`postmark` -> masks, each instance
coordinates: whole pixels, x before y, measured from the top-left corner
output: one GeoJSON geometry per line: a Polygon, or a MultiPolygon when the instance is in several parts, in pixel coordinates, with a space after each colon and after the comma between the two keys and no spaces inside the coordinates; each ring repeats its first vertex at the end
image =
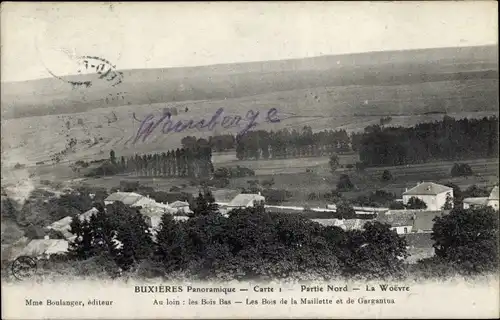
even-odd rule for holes
{"type": "Polygon", "coordinates": [[[22,281],[23,280],[30,278],[34,276],[37,270],[37,265],[36,260],[28,256],[20,256],[13,262],[11,267],[12,275],[17,279],[22,281]]]}
{"type": "Polygon", "coordinates": [[[35,41],[37,51],[39,58],[47,72],[53,77],[71,85],[72,89],[85,88],[89,88],[101,82],[107,83],[110,87],[115,87],[122,83],[124,77],[123,72],[118,70],[115,64],[102,56],[92,55],[79,55],[66,49],[51,49],[50,58],[46,55],[44,59],[42,52],[38,47],[38,41],[35,41]],[[56,65],[52,63],[50,68],[45,64],[45,59],[53,60],[57,55],[61,66],[66,65],[66,67],[62,70],[55,71],[56,65]],[[68,75],[63,76],[59,74],[64,70],[68,75]]]}

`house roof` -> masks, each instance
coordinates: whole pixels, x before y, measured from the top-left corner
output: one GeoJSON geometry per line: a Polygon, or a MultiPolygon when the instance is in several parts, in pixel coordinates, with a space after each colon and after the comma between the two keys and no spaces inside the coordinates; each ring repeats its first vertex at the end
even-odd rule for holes
{"type": "Polygon", "coordinates": [[[67,252],[68,248],[68,241],[60,239],[34,239],[22,250],[21,255],[32,256],[39,256],[43,254],[49,254],[62,253],[67,252]]]}
{"type": "Polygon", "coordinates": [[[495,186],[492,190],[488,198],[488,200],[499,200],[499,190],[498,186],[495,186]]]}
{"type": "Polygon", "coordinates": [[[476,205],[486,205],[488,200],[488,197],[474,197],[472,198],[465,198],[463,201],[463,203],[471,204],[476,205]]]}
{"type": "Polygon", "coordinates": [[[335,226],[339,227],[343,224],[341,219],[311,219],[311,220],[320,224],[324,226],[335,226]]]}
{"type": "Polygon", "coordinates": [[[231,201],[228,205],[228,206],[233,207],[242,207],[247,206],[250,202],[254,200],[259,201],[264,201],[265,197],[262,196],[257,194],[240,194],[231,200],[231,201]]]}
{"type": "Polygon", "coordinates": [[[448,192],[454,190],[450,187],[445,186],[431,182],[423,182],[403,193],[403,195],[435,195],[440,194],[446,192],[448,192]]]}
{"type": "Polygon", "coordinates": [[[413,210],[405,210],[391,211],[391,210],[384,213],[379,213],[376,219],[377,221],[391,225],[392,227],[413,226],[413,218],[414,214],[413,210]]]}
{"type": "Polygon", "coordinates": [[[133,192],[115,192],[107,197],[105,200],[106,201],[114,202],[117,201],[121,202],[126,205],[132,205],[136,202],[145,197],[141,195],[133,192]]]}
{"type": "Polygon", "coordinates": [[[169,206],[173,208],[177,208],[189,206],[189,203],[182,201],[176,200],[178,201],[175,201],[169,204],[169,206]]]}
{"type": "Polygon", "coordinates": [[[87,219],[87,220],[90,219],[91,216],[98,213],[98,209],[97,209],[93,207],[93,208],[79,215],[80,220],[87,219]]]}
{"type": "Polygon", "coordinates": [[[446,214],[445,212],[441,211],[421,211],[416,214],[415,213],[415,218],[413,226],[413,230],[416,231],[432,231],[432,226],[433,228],[434,223],[433,219],[436,217],[440,217],[446,214]]]}

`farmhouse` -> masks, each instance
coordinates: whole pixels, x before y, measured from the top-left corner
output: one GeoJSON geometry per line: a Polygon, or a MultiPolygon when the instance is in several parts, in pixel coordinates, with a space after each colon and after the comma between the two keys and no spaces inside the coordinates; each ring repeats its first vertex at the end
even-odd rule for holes
{"type": "Polygon", "coordinates": [[[465,198],[463,201],[463,207],[464,209],[481,207],[484,206],[489,206],[496,210],[499,210],[499,191],[498,186],[495,186],[488,197],[483,197],[465,198]]]}
{"type": "Polygon", "coordinates": [[[446,198],[450,196],[453,200],[453,188],[430,182],[423,182],[403,193],[403,202],[406,206],[412,197],[417,198],[421,200],[427,205],[427,209],[435,211],[442,209],[446,202],[446,198]]]}

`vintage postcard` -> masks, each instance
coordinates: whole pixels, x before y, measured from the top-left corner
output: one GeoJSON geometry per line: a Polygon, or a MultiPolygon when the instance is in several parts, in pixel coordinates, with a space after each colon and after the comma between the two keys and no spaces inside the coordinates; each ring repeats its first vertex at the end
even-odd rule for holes
{"type": "Polygon", "coordinates": [[[498,5],[496,1],[415,1],[411,2],[257,2],[83,3],[2,2],[1,9],[1,250],[2,319],[317,318],[497,318],[499,314],[499,148],[498,5]]]}

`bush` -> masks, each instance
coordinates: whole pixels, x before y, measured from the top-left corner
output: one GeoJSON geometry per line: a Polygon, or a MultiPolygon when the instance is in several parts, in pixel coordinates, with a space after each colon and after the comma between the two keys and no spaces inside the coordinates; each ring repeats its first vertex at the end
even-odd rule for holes
{"type": "Polygon", "coordinates": [[[310,193],[308,196],[308,200],[319,200],[319,196],[318,194],[313,192],[314,193],[310,193]]]}
{"type": "Polygon", "coordinates": [[[25,165],[24,164],[16,163],[14,167],[14,169],[20,169],[25,167],[25,165]]]}
{"type": "Polygon", "coordinates": [[[140,187],[140,182],[138,181],[120,181],[120,189],[125,192],[137,192],[140,187]]]}
{"type": "Polygon", "coordinates": [[[343,219],[351,219],[355,218],[356,214],[355,210],[354,209],[351,204],[346,201],[341,201],[341,202],[337,204],[337,209],[336,211],[339,216],[343,219]]]}
{"type": "Polygon", "coordinates": [[[427,207],[426,203],[420,199],[416,197],[411,197],[408,202],[406,206],[409,209],[426,209],[427,207]]]}
{"type": "Polygon", "coordinates": [[[281,189],[267,189],[262,191],[262,195],[266,198],[266,203],[271,204],[273,204],[277,205],[282,203],[288,200],[288,198],[292,196],[291,195],[287,190],[281,189]]]}
{"type": "Polygon", "coordinates": [[[389,209],[394,210],[401,210],[405,209],[405,205],[401,202],[397,201],[393,201],[389,203],[389,209]]]}
{"type": "Polygon", "coordinates": [[[392,180],[392,175],[389,170],[384,170],[382,174],[381,179],[383,181],[388,181],[392,180]]]}
{"type": "Polygon", "coordinates": [[[455,163],[452,168],[451,171],[451,176],[454,177],[465,176],[469,176],[473,174],[473,172],[469,164],[461,164],[455,163]]]}
{"type": "Polygon", "coordinates": [[[345,174],[342,174],[337,184],[337,190],[341,191],[349,191],[353,189],[354,187],[354,186],[350,180],[349,176],[345,174]]]}
{"type": "Polygon", "coordinates": [[[358,196],[355,201],[356,204],[363,206],[377,207],[388,206],[396,197],[395,195],[389,192],[387,192],[383,190],[378,190],[374,192],[372,192],[367,196],[358,196]]]}

